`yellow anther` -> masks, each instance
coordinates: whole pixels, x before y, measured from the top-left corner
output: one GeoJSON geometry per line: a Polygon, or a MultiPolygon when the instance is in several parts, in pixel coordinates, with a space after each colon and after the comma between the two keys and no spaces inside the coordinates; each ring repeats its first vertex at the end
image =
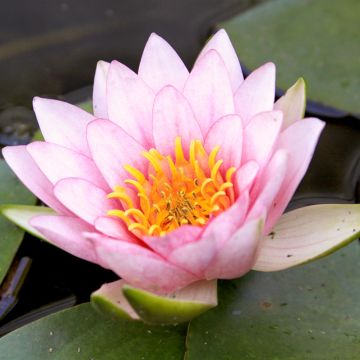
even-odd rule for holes
{"type": "Polygon", "coordinates": [[[229,168],[226,172],[226,177],[225,175],[226,182],[231,182],[232,177],[235,172],[236,172],[236,168],[234,167],[229,168]]]}
{"type": "Polygon", "coordinates": [[[125,192],[113,192],[109,194],[108,193],[107,198],[116,198],[126,203],[127,207],[129,208],[133,208],[133,202],[129,195],[125,192]]]}
{"type": "Polygon", "coordinates": [[[199,157],[206,156],[207,154],[200,140],[195,140],[196,155],[201,156],[199,157]]]}
{"type": "Polygon", "coordinates": [[[213,179],[209,178],[207,179],[202,183],[200,191],[204,198],[209,198],[209,194],[207,193],[206,188],[209,184],[213,183],[213,179]]]}
{"type": "Polygon", "coordinates": [[[214,205],[219,198],[227,195],[226,194],[224,191],[218,191],[218,192],[214,194],[211,198],[210,203],[212,205],[214,205]]]}
{"type": "Polygon", "coordinates": [[[176,137],[175,140],[175,150],[176,164],[180,164],[186,162],[184,155],[181,141],[181,137],[176,137]]]}
{"type": "Polygon", "coordinates": [[[156,148],[142,153],[148,161],[152,168],[145,173],[129,165],[124,165],[125,170],[134,178],[127,179],[123,182],[136,190],[138,201],[134,207],[133,195],[129,196],[130,187],[116,186],[113,192],[109,194],[107,198],[115,198],[121,201],[126,210],[116,209],[109,211],[107,215],[117,217],[126,224],[129,230],[140,239],[144,236],[163,236],[167,233],[183,225],[190,224],[196,226],[204,226],[210,219],[231,206],[234,202],[235,198],[232,180],[232,176],[236,170],[234,167],[227,169],[224,180],[220,168],[223,163],[222,159],[216,160],[221,147],[217,146],[208,154],[200,140],[191,140],[188,150],[188,154],[186,158],[180,137],[176,137],[173,155],[161,154],[156,148]]]}
{"type": "Polygon", "coordinates": [[[215,159],[220,149],[220,146],[216,146],[211,152],[209,156],[208,163],[210,169],[212,169],[214,167],[215,163],[215,159]]]}
{"type": "Polygon", "coordinates": [[[148,224],[148,220],[147,219],[141,210],[134,208],[132,208],[125,211],[124,214],[127,217],[132,216],[142,223],[142,224],[146,226],[148,224]]]}
{"type": "Polygon", "coordinates": [[[210,175],[214,182],[215,184],[217,181],[217,177],[219,169],[223,162],[223,160],[221,159],[216,162],[214,166],[211,170],[211,175],[210,175]]]}
{"type": "Polygon", "coordinates": [[[132,232],[132,231],[136,230],[140,230],[143,234],[147,234],[148,230],[143,224],[136,223],[132,223],[132,224],[128,226],[128,230],[132,232]]]}
{"type": "Polygon", "coordinates": [[[228,189],[233,188],[233,184],[230,182],[226,182],[224,183],[220,186],[219,191],[224,191],[228,189]]]}
{"type": "Polygon", "coordinates": [[[142,173],[142,172],[135,168],[129,165],[124,165],[124,169],[131,175],[139,182],[142,184],[143,183],[146,181],[145,177],[142,173]]]}
{"type": "Polygon", "coordinates": [[[143,193],[145,193],[145,189],[144,188],[138,181],[130,179],[126,179],[128,180],[123,181],[127,184],[133,185],[138,191],[138,192],[143,193]]]}
{"type": "Polygon", "coordinates": [[[143,152],[142,155],[148,160],[155,170],[157,172],[161,173],[163,172],[160,162],[159,164],[159,159],[154,156],[155,155],[150,154],[150,152],[143,152]]]}
{"type": "Polygon", "coordinates": [[[107,212],[107,215],[110,216],[114,216],[119,218],[125,222],[128,226],[130,223],[130,219],[125,216],[124,211],[120,210],[118,210],[114,209],[107,212]]]}
{"type": "Polygon", "coordinates": [[[148,232],[150,236],[159,235],[161,234],[161,227],[159,225],[155,224],[151,226],[150,227],[148,231],[148,232]],[[156,232],[157,234],[154,233],[156,232]]]}

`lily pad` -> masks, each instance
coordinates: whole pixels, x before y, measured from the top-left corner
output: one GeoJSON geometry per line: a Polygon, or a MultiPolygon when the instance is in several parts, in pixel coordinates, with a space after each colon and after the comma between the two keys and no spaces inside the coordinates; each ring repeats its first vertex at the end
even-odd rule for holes
{"type": "MultiPolygon", "coordinates": [[[[0,216],[0,263],[0,284],[1,284],[12,262],[24,235],[24,231],[8,221],[5,217],[0,216]]],[[[26,204],[33,205],[37,199],[28,191],[16,177],[4,161],[0,159],[0,205],[7,203],[18,204],[26,204]]]]}
{"type": "Polygon", "coordinates": [[[203,359],[275,359],[279,360],[316,359],[358,359],[360,351],[360,309],[359,305],[360,295],[360,246],[355,242],[333,255],[304,266],[274,273],[253,272],[238,280],[219,283],[219,306],[191,322],[187,339],[188,352],[186,360],[199,359],[199,353],[203,359]]]}
{"type": "Polygon", "coordinates": [[[345,113],[360,114],[360,69],[359,65],[360,53],[360,28],[359,24],[360,2],[356,0],[319,0],[315,1],[291,0],[277,0],[267,2],[219,25],[227,30],[243,65],[252,70],[268,61],[273,61],[277,66],[277,86],[283,90],[291,86],[298,77],[304,77],[308,85],[308,99],[327,106],[340,110],[345,113]]]}
{"type": "Polygon", "coordinates": [[[186,326],[166,327],[148,326],[140,322],[116,321],[105,317],[95,311],[90,304],[85,304],[51,315],[22,328],[0,339],[0,352],[2,360],[44,360],[48,359],[55,360],[74,360],[78,359],[107,360],[142,360],[161,359],[178,360],[183,359],[185,347],[186,326]]]}

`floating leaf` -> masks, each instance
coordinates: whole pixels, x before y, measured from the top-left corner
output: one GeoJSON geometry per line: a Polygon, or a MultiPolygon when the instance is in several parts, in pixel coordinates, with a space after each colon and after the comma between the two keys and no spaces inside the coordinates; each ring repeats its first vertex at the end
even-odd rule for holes
{"type": "Polygon", "coordinates": [[[186,327],[182,326],[173,327],[164,327],[148,326],[141,322],[115,321],[105,317],[94,310],[90,304],[84,304],[46,317],[24,327],[0,339],[0,352],[2,360],[45,360],[49,359],[54,360],[85,360],[131,360],[151,359],[182,360],[185,349],[185,335],[186,327]]]}
{"type": "Polygon", "coordinates": [[[277,86],[283,90],[291,86],[296,79],[303,75],[308,85],[308,99],[347,112],[360,115],[360,69],[359,65],[360,53],[360,28],[359,24],[360,4],[359,0],[322,0],[312,1],[290,0],[269,1],[246,12],[220,25],[226,29],[239,55],[243,65],[252,70],[268,61],[273,61],[277,66],[277,86]]]}
{"type": "MultiPolygon", "coordinates": [[[[1,216],[0,217],[0,284],[1,284],[12,262],[24,235],[24,231],[19,228],[1,216]]],[[[12,172],[4,161],[0,159],[0,205],[5,203],[28,204],[34,204],[36,200],[34,196],[24,187],[12,172]]]]}
{"type": "Polygon", "coordinates": [[[260,359],[298,360],[307,359],[358,359],[360,347],[360,307],[358,306],[360,298],[360,246],[355,242],[337,253],[321,260],[299,267],[279,272],[269,273],[253,272],[238,280],[219,283],[219,306],[191,322],[187,338],[187,360],[208,359],[239,359],[245,360],[260,359]]]}

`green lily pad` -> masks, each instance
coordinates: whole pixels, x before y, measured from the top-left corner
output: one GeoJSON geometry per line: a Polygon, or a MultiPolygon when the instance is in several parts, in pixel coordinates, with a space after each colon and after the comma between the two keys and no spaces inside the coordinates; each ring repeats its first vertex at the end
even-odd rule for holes
{"type": "MultiPolygon", "coordinates": [[[[5,217],[0,216],[0,263],[0,285],[4,279],[22,240],[25,232],[4,218],[5,217]]],[[[7,203],[20,204],[34,204],[36,200],[34,196],[28,191],[16,177],[4,161],[0,159],[0,205],[7,203]]]]}
{"type": "Polygon", "coordinates": [[[292,85],[297,78],[304,77],[308,85],[308,99],[353,114],[360,114],[360,69],[359,65],[360,53],[360,28],[359,24],[360,4],[359,0],[320,0],[314,1],[292,0],[277,0],[267,2],[219,25],[226,29],[244,66],[252,70],[268,61],[273,61],[277,66],[277,86],[283,90],[292,85]]]}
{"type": "Polygon", "coordinates": [[[48,359],[55,360],[85,360],[139,360],[143,359],[150,360],[166,359],[173,360],[184,359],[186,327],[182,326],[172,327],[156,327],[146,325],[140,322],[116,321],[105,317],[95,311],[90,304],[85,304],[54,314],[28,325],[0,339],[0,352],[2,360],[44,360],[48,359]]]}
{"type": "Polygon", "coordinates": [[[238,280],[219,283],[219,306],[191,322],[187,339],[187,360],[198,360],[201,353],[201,358],[209,360],[214,359],[270,359],[285,360],[320,359],[358,359],[360,351],[360,269],[359,265],[360,255],[359,243],[355,242],[333,255],[304,266],[274,273],[265,273],[253,272],[238,280]]]}

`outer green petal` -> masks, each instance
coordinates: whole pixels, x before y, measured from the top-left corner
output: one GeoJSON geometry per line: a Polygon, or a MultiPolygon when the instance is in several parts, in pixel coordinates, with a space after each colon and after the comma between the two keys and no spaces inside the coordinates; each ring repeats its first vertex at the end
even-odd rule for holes
{"type": "Polygon", "coordinates": [[[39,215],[52,215],[56,214],[53,210],[47,207],[43,206],[16,205],[14,204],[6,204],[0,206],[0,213],[6,217],[9,220],[13,222],[21,228],[34,236],[39,238],[43,240],[48,240],[34,228],[29,224],[29,220],[33,217],[39,215]]]}
{"type": "Polygon", "coordinates": [[[112,316],[131,319],[140,319],[147,323],[156,324],[176,324],[188,321],[217,305],[217,284],[216,280],[208,281],[200,281],[192,284],[168,296],[160,296],[128,285],[122,280],[109,284],[103,285],[99,290],[92,294],[91,301],[96,308],[112,316]]]}
{"type": "Polygon", "coordinates": [[[282,97],[278,99],[274,106],[274,110],[281,110],[284,116],[283,123],[283,130],[289,126],[293,123],[303,118],[305,113],[306,103],[306,86],[305,82],[303,78],[299,78],[294,85],[290,87],[282,97]]]}
{"type": "Polygon", "coordinates": [[[98,310],[107,314],[114,318],[123,318],[131,320],[138,320],[139,316],[137,314],[133,309],[123,294],[122,289],[125,284],[125,280],[119,280],[114,282],[102,285],[100,289],[91,294],[91,302],[94,307],[98,310]]]}
{"type": "Polygon", "coordinates": [[[359,237],[360,233],[360,204],[331,204],[327,205],[318,205],[310,206],[294,210],[283,215],[273,230],[266,238],[261,245],[257,261],[253,269],[260,271],[276,271],[285,269],[317,259],[327,255],[346,245],[353,240],[359,237]]]}

